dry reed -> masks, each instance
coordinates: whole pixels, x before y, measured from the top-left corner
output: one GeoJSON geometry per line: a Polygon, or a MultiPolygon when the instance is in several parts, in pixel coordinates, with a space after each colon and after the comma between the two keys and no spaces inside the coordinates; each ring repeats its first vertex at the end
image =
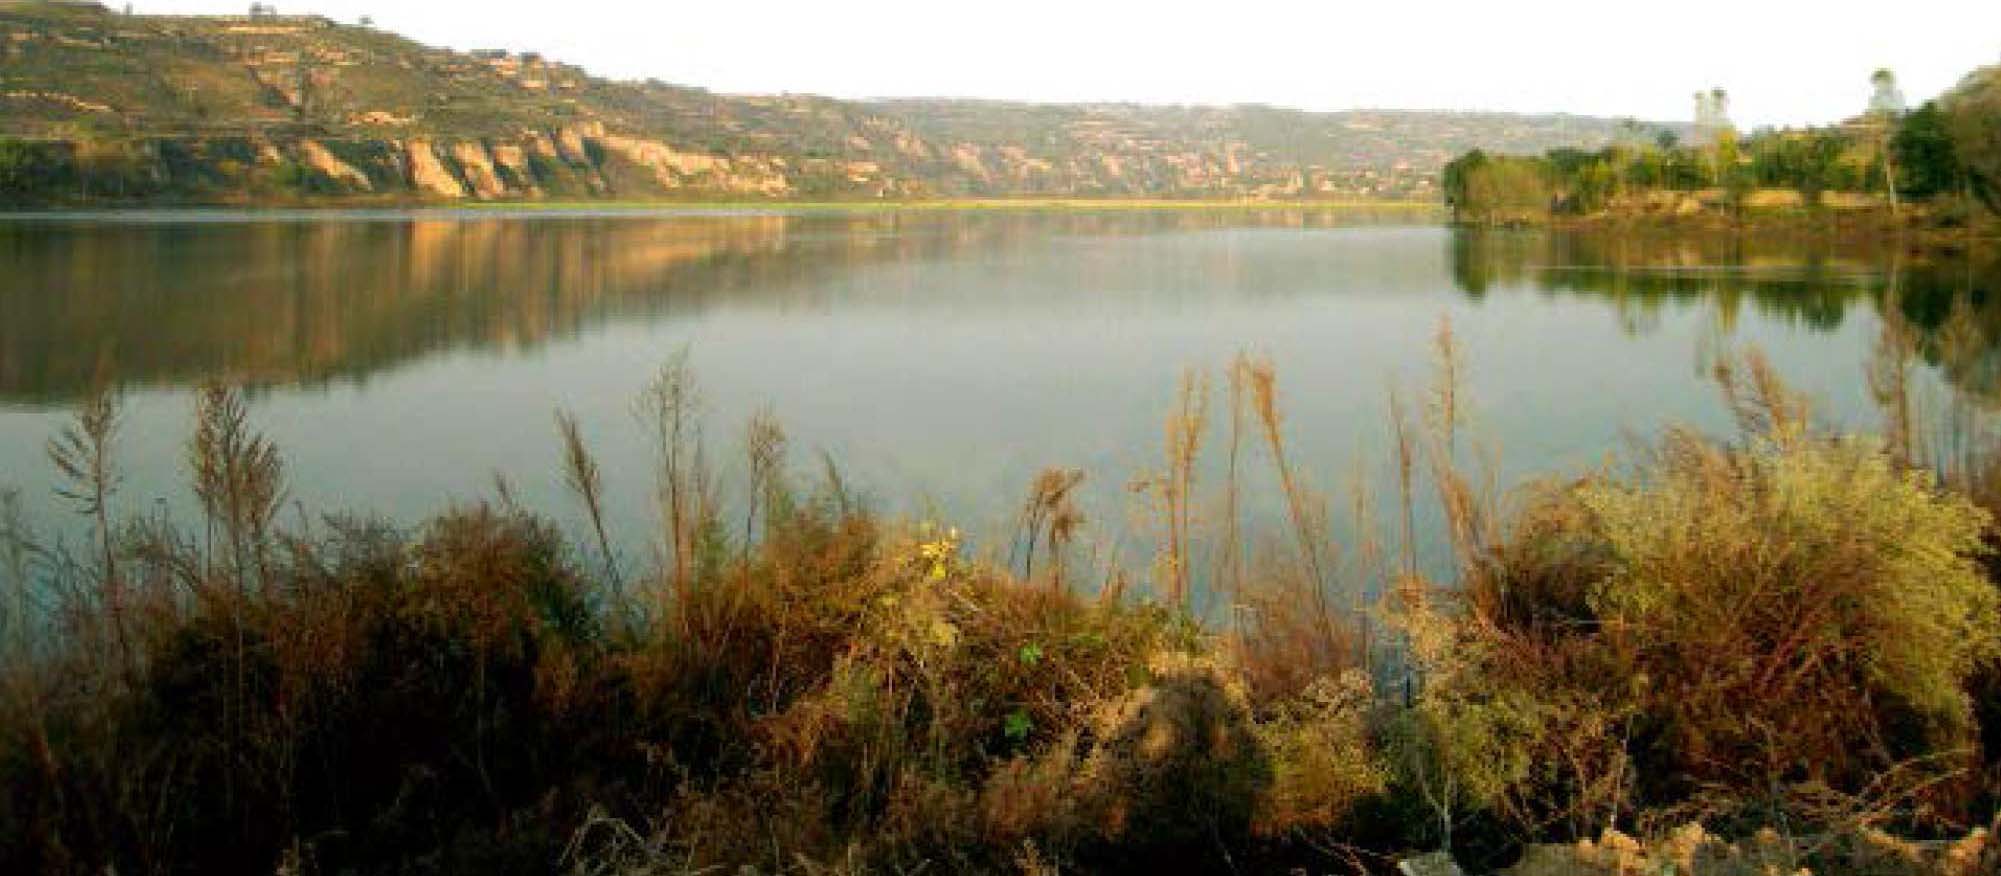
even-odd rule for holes
{"type": "MultiPolygon", "coordinates": [[[[604,568],[607,584],[612,588],[614,600],[622,587],[617,560],[608,536],[603,503],[603,485],[600,467],[583,438],[579,424],[574,415],[559,409],[554,416],[563,446],[563,467],[565,484],[582,505],[593,532],[604,568]]],[[[503,501],[512,504],[511,491],[503,480],[497,482],[503,501]]]]}

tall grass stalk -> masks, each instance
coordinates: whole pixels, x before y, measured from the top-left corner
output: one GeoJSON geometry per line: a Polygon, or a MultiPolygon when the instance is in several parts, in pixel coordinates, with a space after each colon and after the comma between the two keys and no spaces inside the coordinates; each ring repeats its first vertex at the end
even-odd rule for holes
{"type": "Polygon", "coordinates": [[[689,348],[683,347],[670,356],[643,391],[634,412],[652,439],[655,455],[655,481],[657,506],[664,532],[666,583],[669,588],[683,590],[691,584],[704,474],[699,419],[700,398],[691,365],[689,348]]]}
{"type": "MultiPolygon", "coordinates": [[[[622,585],[616,556],[609,540],[604,512],[602,475],[599,465],[584,439],[578,421],[573,414],[559,409],[554,415],[559,435],[563,443],[563,464],[565,483],[583,507],[592,529],[604,568],[607,585],[612,588],[614,601],[620,601],[622,585]]],[[[502,496],[511,496],[511,490],[503,488],[502,496]]]]}
{"type": "Polygon", "coordinates": [[[1230,362],[1227,374],[1229,411],[1227,451],[1222,500],[1223,529],[1214,578],[1220,591],[1229,594],[1231,601],[1240,601],[1245,579],[1245,559],[1241,514],[1241,459],[1249,398],[1249,382],[1252,363],[1248,355],[1241,353],[1230,362]]]}
{"type": "Polygon", "coordinates": [[[254,576],[260,588],[269,584],[269,537],[274,520],[283,505],[285,494],[283,461],[274,445],[251,428],[241,389],[215,381],[202,385],[196,392],[196,427],[188,450],[194,490],[212,530],[219,525],[229,551],[228,575],[240,592],[254,576]]]}
{"type": "Polygon", "coordinates": [[[1084,525],[1084,516],[1072,501],[1073,494],[1085,479],[1082,470],[1051,468],[1040,473],[1034,481],[1019,517],[1018,533],[1009,553],[1022,555],[1022,575],[1024,580],[1033,582],[1036,556],[1040,542],[1050,561],[1050,589],[1060,592],[1065,591],[1064,562],[1067,547],[1084,525]]]}
{"type": "Polygon", "coordinates": [[[764,509],[768,528],[771,516],[778,513],[784,487],[782,480],[788,445],[788,438],[781,422],[773,410],[766,408],[754,413],[746,425],[743,442],[748,474],[742,552],[743,562],[748,562],[751,548],[755,541],[755,527],[760,509],[764,509]]]}
{"type": "Polygon", "coordinates": [[[1174,406],[1166,423],[1166,470],[1158,486],[1159,501],[1167,532],[1163,563],[1168,602],[1186,609],[1189,595],[1193,517],[1193,492],[1201,446],[1208,419],[1209,381],[1207,375],[1189,368],[1181,377],[1174,406]]]}
{"type": "Polygon", "coordinates": [[[80,404],[71,423],[63,428],[47,445],[47,453],[63,482],[55,489],[58,496],[70,502],[76,511],[92,521],[98,567],[96,574],[99,598],[110,619],[111,633],[122,655],[126,652],[125,622],[126,596],[116,554],[111,501],[122,479],[114,466],[113,449],[123,402],[118,391],[102,380],[80,404]]]}
{"type": "Polygon", "coordinates": [[[1322,593],[1329,582],[1327,570],[1329,544],[1325,540],[1324,515],[1318,508],[1319,500],[1297,475],[1286,451],[1282,413],[1278,397],[1276,368],[1268,360],[1248,363],[1247,377],[1251,390],[1252,405],[1285,500],[1292,532],[1315,593],[1322,593]]]}

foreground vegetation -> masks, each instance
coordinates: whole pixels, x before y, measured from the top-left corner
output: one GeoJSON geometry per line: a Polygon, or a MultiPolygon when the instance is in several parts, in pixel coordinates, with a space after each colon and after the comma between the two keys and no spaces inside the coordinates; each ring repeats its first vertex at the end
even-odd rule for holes
{"type": "Polygon", "coordinates": [[[255,432],[239,391],[204,387],[187,458],[202,525],[118,514],[115,392],[97,393],[49,450],[94,538],[71,550],[35,538],[10,499],[0,549],[7,659],[0,685],[0,867],[10,872],[802,872],[1383,871],[1402,855],[1443,848],[1477,869],[1519,872],[1982,873],[2001,863],[1986,834],[2001,792],[2001,600],[1996,592],[1993,459],[1919,427],[1908,347],[1892,330],[1873,375],[1889,424],[1882,439],[1817,431],[1807,408],[1755,354],[1719,369],[1718,382],[1742,429],[1730,438],[1669,429],[1622,467],[1537,483],[1501,503],[1464,427],[1460,350],[1442,326],[1438,377],[1413,417],[1393,398],[1395,522],[1379,527],[1360,488],[1351,525],[1339,528],[1287,445],[1275,370],[1253,359],[1232,363],[1213,418],[1209,381],[1191,372],[1168,419],[1162,469],[1137,481],[1155,520],[1157,555],[1144,571],[1094,566],[1077,557],[1079,471],[1049,470],[1032,485],[1007,557],[971,558],[953,529],[883,520],[857,499],[830,461],[809,477],[793,469],[779,421],[760,414],[741,433],[745,482],[724,489],[685,356],[669,362],[636,407],[656,449],[657,559],[632,569],[610,547],[600,509],[608,481],[575,420],[559,413],[563,469],[588,526],[577,540],[514,501],[504,480],[489,503],[448,510],[415,530],[287,511],[283,457],[255,432]],[[1287,532],[1276,542],[1244,537],[1249,466],[1275,472],[1287,532]],[[1437,502],[1456,558],[1444,580],[1421,573],[1417,506],[1437,502]],[[1198,484],[1199,459],[1222,453],[1226,477],[1198,484]],[[1225,606],[1208,617],[1189,608],[1206,591],[1225,606]]]}

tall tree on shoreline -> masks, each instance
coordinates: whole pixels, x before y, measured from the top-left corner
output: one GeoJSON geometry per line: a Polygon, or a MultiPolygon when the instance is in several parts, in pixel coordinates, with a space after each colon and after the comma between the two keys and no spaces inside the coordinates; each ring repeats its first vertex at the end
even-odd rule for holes
{"type": "Polygon", "coordinates": [[[1893,72],[1887,68],[1879,68],[1871,76],[1872,92],[1865,118],[1875,131],[1877,150],[1884,169],[1884,187],[1893,216],[1901,213],[1897,183],[1898,175],[1892,141],[1905,110],[1904,98],[1893,72]]]}

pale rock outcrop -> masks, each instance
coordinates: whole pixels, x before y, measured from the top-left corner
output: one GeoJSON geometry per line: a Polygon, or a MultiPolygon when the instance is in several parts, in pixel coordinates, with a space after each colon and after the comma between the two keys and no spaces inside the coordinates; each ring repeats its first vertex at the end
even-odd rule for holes
{"type": "Polygon", "coordinates": [[[528,131],[524,136],[525,148],[537,157],[552,161],[562,160],[562,156],[558,151],[555,143],[546,131],[528,131]]]}
{"type": "Polygon", "coordinates": [[[934,157],[929,145],[916,135],[906,132],[898,132],[894,140],[894,146],[898,153],[907,158],[920,161],[929,161],[934,157]]]}
{"type": "Polygon", "coordinates": [[[421,191],[451,199],[464,199],[468,194],[464,185],[442,162],[428,140],[411,140],[407,145],[407,150],[411,182],[421,191]]]}
{"type": "Polygon", "coordinates": [[[527,149],[538,158],[575,169],[593,193],[603,193],[609,188],[588,160],[588,154],[581,133],[573,130],[558,131],[553,138],[550,133],[538,130],[529,132],[525,140],[527,149]]]}
{"type": "Polygon", "coordinates": [[[961,143],[952,150],[951,157],[956,165],[964,172],[984,182],[991,182],[991,172],[982,159],[979,148],[972,143],[961,143]]]}
{"type": "Polygon", "coordinates": [[[535,178],[529,162],[526,149],[522,145],[512,144],[502,144],[493,146],[491,152],[495,163],[498,167],[505,168],[525,189],[528,195],[538,197],[542,194],[540,187],[534,182],[535,178]]]}
{"type": "MultiPolygon", "coordinates": [[[[587,126],[573,126],[563,128],[558,132],[556,143],[561,158],[570,163],[587,166],[591,164],[590,155],[585,139],[588,134],[587,126]]],[[[602,129],[599,125],[597,131],[601,133],[602,129]]]]}
{"type": "Polygon", "coordinates": [[[713,156],[680,152],[659,141],[604,134],[598,139],[605,150],[634,163],[654,170],[664,188],[675,188],[682,178],[699,175],[726,173],[730,168],[729,160],[713,156]]]}
{"type": "Polygon", "coordinates": [[[306,165],[336,181],[364,192],[374,192],[374,185],[367,175],[333,153],[320,143],[310,139],[300,141],[299,149],[300,156],[306,165]]]}
{"type": "Polygon", "coordinates": [[[497,172],[487,148],[477,141],[461,141],[452,146],[452,155],[459,165],[474,194],[481,199],[492,199],[507,195],[507,189],[497,172]]]}
{"type": "Polygon", "coordinates": [[[735,162],[728,158],[706,154],[682,152],[661,141],[601,133],[596,139],[605,151],[652,171],[662,189],[674,189],[690,183],[710,185],[729,192],[775,196],[788,192],[792,186],[786,178],[753,161],[735,162]]]}
{"type": "Polygon", "coordinates": [[[845,168],[847,179],[854,183],[865,183],[877,177],[882,173],[882,169],[877,162],[869,161],[851,161],[846,163],[845,168]]]}

